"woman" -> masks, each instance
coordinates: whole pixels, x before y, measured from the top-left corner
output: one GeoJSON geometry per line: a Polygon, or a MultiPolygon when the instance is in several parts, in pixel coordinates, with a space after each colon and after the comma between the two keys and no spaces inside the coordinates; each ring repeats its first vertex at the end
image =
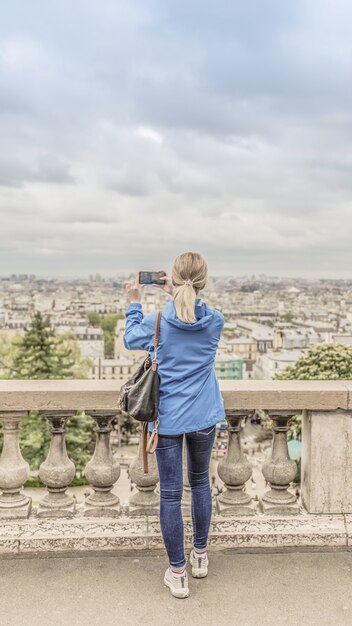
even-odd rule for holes
{"type": "MultiPolygon", "coordinates": [[[[207,264],[201,255],[189,252],[179,255],[174,261],[171,277],[165,276],[163,289],[173,297],[164,307],[161,315],[158,354],[158,369],[160,377],[160,389],[158,441],[156,456],[160,479],[160,525],[170,564],[164,576],[164,584],[169,587],[173,596],[183,599],[189,595],[188,579],[184,549],[184,532],[181,508],[181,499],[183,491],[182,466],[183,435],[186,439],[188,475],[192,496],[193,548],[190,555],[193,577],[201,578],[207,575],[208,567],[207,542],[212,510],[212,500],[209,479],[209,466],[215,435],[216,423],[224,419],[225,414],[223,401],[214,367],[214,360],[224,322],[222,313],[204,303],[198,295],[205,286],[207,278],[207,264]]],[[[156,313],[143,317],[141,301],[141,287],[136,279],[126,284],[129,304],[126,314],[126,326],[123,345],[129,349],[143,349],[152,353],[156,313]]],[[[149,423],[149,431],[153,429],[153,423],[149,423]]]]}

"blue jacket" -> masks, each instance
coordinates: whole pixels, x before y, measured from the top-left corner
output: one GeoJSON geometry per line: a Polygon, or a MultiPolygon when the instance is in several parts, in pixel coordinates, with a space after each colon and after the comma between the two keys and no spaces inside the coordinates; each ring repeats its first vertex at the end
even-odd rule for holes
{"type": "MultiPolygon", "coordinates": [[[[224,317],[221,312],[202,302],[201,298],[197,298],[195,306],[196,323],[185,323],[177,317],[173,299],[169,301],[162,311],[160,326],[159,345],[157,353],[158,367],[160,377],[159,434],[176,435],[203,429],[223,420],[225,416],[224,405],[214,367],[216,352],[224,322],[224,317]]],[[[154,346],[153,347],[156,312],[143,317],[142,307],[141,303],[130,303],[126,313],[126,326],[123,340],[126,348],[148,350],[153,356],[154,346]]],[[[155,424],[151,422],[148,427],[150,432],[155,424]]]]}

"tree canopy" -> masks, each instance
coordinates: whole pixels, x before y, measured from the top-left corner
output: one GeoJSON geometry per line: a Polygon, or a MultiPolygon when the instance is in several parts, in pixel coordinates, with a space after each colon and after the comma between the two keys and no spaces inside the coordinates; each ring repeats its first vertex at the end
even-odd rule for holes
{"type": "MultiPolygon", "coordinates": [[[[36,313],[24,335],[16,335],[12,342],[5,338],[0,341],[0,368],[1,378],[12,379],[62,379],[87,378],[89,360],[81,360],[79,346],[70,333],[59,334],[51,327],[49,318],[43,318],[40,313],[36,313]]],[[[29,463],[32,470],[37,470],[47,455],[51,438],[47,420],[36,411],[30,411],[27,417],[21,421],[20,440],[21,449],[24,457],[29,463]]],[[[69,456],[74,462],[78,471],[82,471],[94,450],[95,437],[93,428],[95,423],[92,418],[81,411],[70,418],[67,423],[66,443],[69,456]]],[[[0,451],[2,447],[2,436],[0,431],[0,451]]]]}
{"type": "Polygon", "coordinates": [[[101,327],[103,331],[104,335],[104,353],[105,357],[110,358],[114,357],[114,335],[115,331],[116,323],[118,319],[123,319],[124,315],[121,313],[111,314],[107,314],[100,316],[97,312],[93,311],[88,313],[88,318],[89,324],[95,327],[101,327]]]}
{"type": "Polygon", "coordinates": [[[330,344],[325,343],[312,346],[294,365],[287,368],[282,372],[276,375],[274,379],[288,380],[286,379],[303,380],[329,380],[352,379],[352,346],[341,344],[330,344]]]}
{"type": "Polygon", "coordinates": [[[3,339],[0,348],[0,358],[1,378],[12,379],[59,379],[86,378],[88,373],[89,359],[81,359],[79,347],[71,333],[58,334],[51,326],[49,317],[44,318],[38,311],[34,316],[29,327],[25,331],[24,335],[16,335],[12,342],[3,339]]]}

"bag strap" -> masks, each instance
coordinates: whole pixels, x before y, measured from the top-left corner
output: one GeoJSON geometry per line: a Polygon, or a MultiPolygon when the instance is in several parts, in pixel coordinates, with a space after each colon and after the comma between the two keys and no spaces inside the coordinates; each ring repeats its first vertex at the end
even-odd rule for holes
{"type": "Polygon", "coordinates": [[[157,314],[155,323],[154,342],[154,355],[152,361],[152,370],[155,372],[157,369],[157,350],[159,343],[160,319],[161,321],[161,314],[160,310],[157,314]]]}
{"type": "MultiPolygon", "coordinates": [[[[154,422],[154,427],[153,431],[148,440],[148,422],[144,422],[143,425],[142,450],[143,448],[143,462],[144,474],[148,473],[148,462],[147,453],[154,453],[158,440],[158,435],[157,430],[159,422],[158,417],[154,422]]],[[[152,370],[155,371],[157,370],[157,365],[156,354],[159,343],[160,327],[161,314],[160,310],[157,314],[155,323],[154,346],[155,350],[154,353],[154,357],[152,363],[152,370]]]]}
{"type": "Polygon", "coordinates": [[[159,420],[158,416],[154,422],[154,427],[152,432],[149,438],[146,448],[147,453],[154,453],[157,446],[158,440],[158,430],[159,420]]]}
{"type": "Polygon", "coordinates": [[[147,446],[148,426],[148,422],[143,422],[142,427],[142,442],[143,458],[143,462],[144,474],[148,473],[148,465],[147,450],[147,446]]]}
{"type": "Polygon", "coordinates": [[[159,344],[159,337],[160,325],[161,313],[160,311],[157,313],[155,325],[154,343],[154,347],[157,348],[159,344]]]}

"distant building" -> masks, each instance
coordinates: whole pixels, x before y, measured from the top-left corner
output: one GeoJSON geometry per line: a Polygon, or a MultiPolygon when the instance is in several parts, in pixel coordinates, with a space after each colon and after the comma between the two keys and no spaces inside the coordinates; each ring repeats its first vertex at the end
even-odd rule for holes
{"type": "Polygon", "coordinates": [[[268,350],[272,349],[273,345],[273,330],[264,324],[260,324],[243,319],[237,319],[237,325],[238,329],[246,335],[252,338],[256,343],[257,347],[257,353],[264,353],[268,350]]]}
{"type": "Polygon", "coordinates": [[[7,315],[5,310],[0,310],[0,327],[4,327],[6,322],[7,315]]]}
{"type": "Polygon", "coordinates": [[[323,336],[310,328],[308,329],[287,328],[283,329],[279,328],[273,328],[274,333],[273,346],[275,350],[281,350],[304,349],[310,346],[324,341],[323,336]]]}
{"type": "Polygon", "coordinates": [[[73,315],[63,315],[59,314],[55,319],[53,315],[51,317],[53,327],[61,329],[61,333],[64,326],[67,330],[72,329],[74,332],[76,327],[85,327],[87,323],[87,318],[82,316],[83,317],[72,314],[73,315]]]}
{"type": "Polygon", "coordinates": [[[47,314],[52,312],[54,304],[54,299],[53,295],[49,295],[45,293],[38,293],[33,296],[32,307],[33,305],[33,310],[40,312],[43,314],[47,313],[47,314]]]}
{"type": "Polygon", "coordinates": [[[303,320],[293,319],[292,324],[297,327],[297,326],[303,328],[310,329],[321,336],[321,340],[324,342],[332,342],[332,336],[336,331],[335,325],[328,322],[316,321],[312,319],[307,320],[303,320]]]}
{"type": "Polygon", "coordinates": [[[229,355],[230,354],[221,354],[216,356],[215,363],[215,370],[218,378],[220,379],[239,380],[243,379],[244,362],[241,358],[229,355]]]}
{"type": "Polygon", "coordinates": [[[104,334],[102,329],[90,326],[74,326],[69,327],[64,325],[65,326],[57,326],[56,330],[60,333],[64,333],[71,330],[79,346],[82,358],[89,358],[94,360],[98,358],[104,358],[104,334]]]}
{"type": "Polygon", "coordinates": [[[259,356],[253,368],[253,379],[273,379],[276,374],[281,372],[289,366],[293,366],[303,353],[301,350],[283,350],[281,351],[269,351],[259,356]]]}
{"type": "Polygon", "coordinates": [[[332,342],[335,344],[351,345],[352,347],[352,335],[350,334],[333,334],[332,337],[332,342]]]}
{"type": "Polygon", "coordinates": [[[255,340],[251,337],[245,335],[241,335],[243,336],[233,338],[226,341],[226,349],[228,353],[233,355],[238,358],[242,359],[245,367],[244,378],[251,378],[252,374],[253,366],[256,361],[257,357],[257,345],[255,340]]]}
{"type": "Polygon", "coordinates": [[[130,359],[122,355],[119,359],[97,359],[94,364],[94,365],[90,370],[90,378],[94,379],[113,380],[119,380],[128,379],[136,369],[136,364],[130,359]]]}
{"type": "Polygon", "coordinates": [[[22,318],[18,317],[8,317],[7,321],[6,322],[6,329],[15,330],[23,330],[29,327],[32,321],[30,317],[26,317],[22,318]]]}

